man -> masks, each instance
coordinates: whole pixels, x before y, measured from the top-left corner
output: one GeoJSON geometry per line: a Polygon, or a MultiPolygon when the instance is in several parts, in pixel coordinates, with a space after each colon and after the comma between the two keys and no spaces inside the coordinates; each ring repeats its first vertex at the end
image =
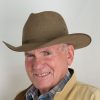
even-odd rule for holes
{"type": "Polygon", "coordinates": [[[74,70],[68,67],[72,64],[74,56],[74,49],[77,49],[85,47],[89,45],[91,41],[91,37],[83,33],[79,33],[69,34],[66,24],[61,15],[55,12],[51,11],[44,11],[46,12],[42,12],[35,14],[31,14],[28,19],[24,27],[23,32],[22,45],[18,47],[16,47],[12,46],[5,42],[4,42],[7,46],[9,48],[12,50],[20,52],[25,52],[25,67],[28,75],[32,83],[28,88],[20,93],[16,96],[15,100],[100,100],[100,90],[94,87],[77,81],[75,75],[74,70]]]}

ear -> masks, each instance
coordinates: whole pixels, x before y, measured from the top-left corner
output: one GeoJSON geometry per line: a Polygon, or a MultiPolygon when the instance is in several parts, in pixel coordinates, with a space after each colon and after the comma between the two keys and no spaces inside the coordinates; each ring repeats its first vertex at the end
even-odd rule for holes
{"type": "Polygon", "coordinates": [[[74,56],[74,49],[73,45],[68,45],[67,50],[67,64],[70,66],[72,64],[74,56]]]}

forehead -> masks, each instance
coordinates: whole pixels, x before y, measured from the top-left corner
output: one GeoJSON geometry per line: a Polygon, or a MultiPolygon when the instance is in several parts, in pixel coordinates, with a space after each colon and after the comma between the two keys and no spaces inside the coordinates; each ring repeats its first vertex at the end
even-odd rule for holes
{"type": "Polygon", "coordinates": [[[46,50],[57,51],[61,48],[62,44],[58,44],[54,45],[42,48],[37,49],[29,51],[26,52],[30,53],[33,52],[31,53],[35,52],[33,53],[38,52],[40,52],[46,50]]]}

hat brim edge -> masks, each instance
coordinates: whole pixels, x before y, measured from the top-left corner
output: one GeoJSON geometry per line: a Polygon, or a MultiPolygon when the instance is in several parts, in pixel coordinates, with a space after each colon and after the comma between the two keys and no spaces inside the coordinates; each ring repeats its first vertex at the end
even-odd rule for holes
{"type": "Polygon", "coordinates": [[[91,37],[89,35],[82,33],[76,33],[72,34],[68,34],[68,37],[67,35],[60,37],[48,42],[43,42],[33,43],[27,44],[20,46],[16,47],[11,45],[4,41],[3,42],[8,48],[14,51],[18,52],[22,52],[36,49],[41,48],[47,47],[53,45],[60,44],[61,43],[65,43],[72,44],[73,45],[75,49],[79,49],[87,46],[91,43],[91,37]]]}

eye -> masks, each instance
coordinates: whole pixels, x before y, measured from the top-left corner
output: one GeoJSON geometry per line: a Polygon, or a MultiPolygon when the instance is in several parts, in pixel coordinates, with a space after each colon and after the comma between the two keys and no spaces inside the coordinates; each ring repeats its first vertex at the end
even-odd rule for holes
{"type": "Polygon", "coordinates": [[[49,51],[43,51],[43,55],[46,56],[51,55],[51,52],[49,51]]]}
{"type": "Polygon", "coordinates": [[[35,56],[33,54],[25,53],[25,56],[29,58],[35,58],[35,56]]]}

